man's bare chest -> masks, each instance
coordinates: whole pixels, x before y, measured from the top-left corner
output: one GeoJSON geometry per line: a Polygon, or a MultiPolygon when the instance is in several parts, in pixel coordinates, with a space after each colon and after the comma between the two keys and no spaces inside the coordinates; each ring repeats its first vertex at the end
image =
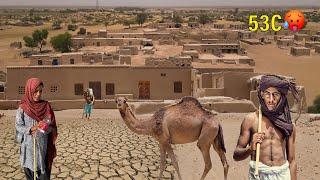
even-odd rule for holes
{"type": "MultiPolygon", "coordinates": [[[[264,140],[268,140],[277,141],[282,143],[284,141],[284,137],[280,130],[273,125],[267,118],[263,117],[262,119],[261,126],[261,133],[262,131],[265,135],[264,140]]],[[[252,134],[257,133],[258,131],[258,121],[256,118],[256,120],[252,127],[252,134]]]]}

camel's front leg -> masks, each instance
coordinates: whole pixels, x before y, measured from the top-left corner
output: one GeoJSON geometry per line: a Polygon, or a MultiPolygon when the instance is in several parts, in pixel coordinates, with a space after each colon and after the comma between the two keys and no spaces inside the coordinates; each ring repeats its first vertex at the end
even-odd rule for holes
{"type": "Polygon", "coordinates": [[[166,161],[166,146],[159,144],[160,152],[160,170],[159,179],[161,179],[163,175],[163,171],[165,170],[166,164],[165,165],[166,161]]]}
{"type": "Polygon", "coordinates": [[[204,161],[205,163],[205,167],[203,173],[201,177],[201,180],[204,180],[206,176],[212,167],[212,164],[210,156],[210,144],[207,142],[205,142],[200,139],[197,144],[198,148],[200,149],[203,156],[204,161]]]}
{"type": "Polygon", "coordinates": [[[171,160],[174,167],[177,172],[179,180],[182,180],[178,165],[178,163],[176,159],[175,155],[171,146],[172,145],[169,145],[167,150],[168,152],[168,154],[171,160]]]}

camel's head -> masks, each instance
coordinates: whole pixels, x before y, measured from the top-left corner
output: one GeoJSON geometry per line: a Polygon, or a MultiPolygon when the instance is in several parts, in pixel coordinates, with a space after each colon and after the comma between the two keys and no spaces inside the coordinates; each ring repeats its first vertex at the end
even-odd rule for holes
{"type": "Polygon", "coordinates": [[[127,98],[125,97],[119,97],[115,99],[115,103],[116,103],[118,109],[122,109],[123,110],[128,106],[126,102],[127,102],[127,98]]]}

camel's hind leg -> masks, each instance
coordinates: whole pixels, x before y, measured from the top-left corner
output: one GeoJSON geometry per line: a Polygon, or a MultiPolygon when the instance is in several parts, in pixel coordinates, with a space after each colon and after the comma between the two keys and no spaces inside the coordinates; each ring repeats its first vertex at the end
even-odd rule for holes
{"type": "Polygon", "coordinates": [[[210,155],[210,144],[211,146],[210,142],[204,141],[206,140],[199,139],[198,143],[197,144],[197,145],[200,150],[202,154],[205,165],[204,168],[201,178],[201,180],[203,180],[205,178],[212,167],[212,165],[210,155]]]}
{"type": "Polygon", "coordinates": [[[174,167],[177,172],[179,180],[182,180],[181,175],[179,169],[178,163],[176,159],[175,155],[171,146],[170,144],[167,148],[167,151],[170,158],[174,167]]]}
{"type": "Polygon", "coordinates": [[[166,151],[167,147],[164,145],[159,144],[160,152],[160,170],[159,179],[161,179],[163,175],[163,171],[165,170],[166,164],[166,151]]]}
{"type": "Polygon", "coordinates": [[[223,139],[221,127],[220,126],[219,131],[220,131],[215,139],[213,146],[215,150],[218,154],[222,163],[224,170],[224,180],[227,180],[227,176],[229,167],[225,154],[225,148],[223,144],[221,142],[225,141],[223,139]]]}

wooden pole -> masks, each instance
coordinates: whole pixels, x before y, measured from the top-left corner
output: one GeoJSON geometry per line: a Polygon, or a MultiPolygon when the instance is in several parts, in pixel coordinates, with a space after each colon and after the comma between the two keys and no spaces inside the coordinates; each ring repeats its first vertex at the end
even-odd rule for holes
{"type": "MultiPolygon", "coordinates": [[[[255,170],[255,175],[259,175],[258,169],[260,154],[260,143],[257,143],[256,155],[255,170]]],[[[258,122],[258,133],[262,132],[261,131],[261,123],[262,119],[261,104],[259,107],[258,122]]]]}
{"type": "Polygon", "coordinates": [[[33,175],[34,179],[35,180],[37,179],[37,166],[36,151],[36,135],[37,134],[33,135],[33,153],[34,157],[33,155],[34,159],[33,160],[34,164],[33,162],[34,168],[34,177],[33,175]]]}

